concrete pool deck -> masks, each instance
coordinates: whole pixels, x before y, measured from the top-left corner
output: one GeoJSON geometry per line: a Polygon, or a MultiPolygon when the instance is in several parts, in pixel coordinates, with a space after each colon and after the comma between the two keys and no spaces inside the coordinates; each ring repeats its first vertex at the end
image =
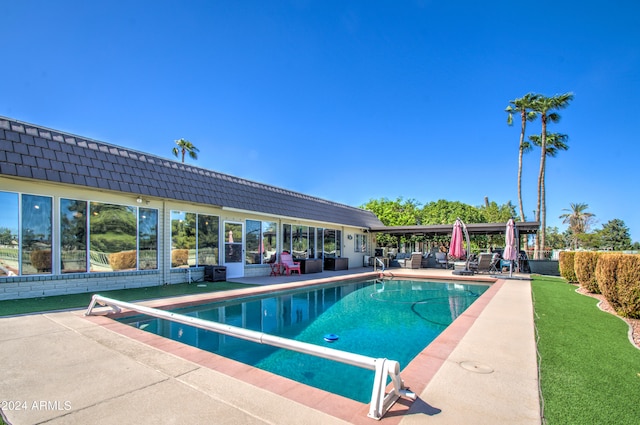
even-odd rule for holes
{"type": "MultiPolygon", "coordinates": [[[[104,423],[173,424],[185,423],[246,424],[375,424],[374,420],[367,417],[368,405],[323,392],[215,355],[117,323],[105,317],[84,317],[84,310],[77,310],[0,318],[0,401],[3,414],[10,424],[100,424],[104,423]]],[[[499,280],[408,366],[403,364],[402,379],[419,397],[413,404],[401,399],[381,423],[392,424],[541,424],[535,338],[530,281],[499,280]]],[[[453,278],[450,270],[424,269],[390,269],[397,278],[403,275],[438,278],[453,278]]],[[[276,277],[258,279],[273,284],[299,281],[311,275],[276,277]]],[[[323,274],[316,277],[343,278],[344,274],[323,274]]],[[[142,303],[148,305],[166,304],[167,300],[142,303]]],[[[193,303],[200,296],[188,296],[193,303]]],[[[355,269],[348,274],[366,271],[355,269]]]]}

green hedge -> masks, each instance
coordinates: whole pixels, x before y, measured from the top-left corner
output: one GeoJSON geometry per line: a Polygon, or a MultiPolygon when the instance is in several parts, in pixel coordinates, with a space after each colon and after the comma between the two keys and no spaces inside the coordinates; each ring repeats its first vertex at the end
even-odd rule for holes
{"type": "Polygon", "coordinates": [[[109,263],[113,271],[122,270],[135,270],[137,265],[137,250],[131,250],[129,251],[123,251],[109,254],[109,263]]]}
{"type": "Polygon", "coordinates": [[[619,315],[631,318],[640,318],[640,255],[632,254],[592,252],[571,252],[565,251],[560,253],[559,260],[561,276],[569,282],[577,282],[588,291],[594,293],[601,293],[619,315]]]}
{"type": "Polygon", "coordinates": [[[559,265],[560,273],[561,277],[565,279],[571,283],[578,282],[574,268],[574,260],[575,252],[569,251],[563,251],[559,253],[559,265]]]}
{"type": "Polygon", "coordinates": [[[585,251],[580,251],[575,253],[574,260],[574,271],[580,286],[592,293],[600,294],[600,291],[596,277],[596,269],[598,258],[601,253],[599,252],[585,251]]]}
{"type": "Polygon", "coordinates": [[[617,277],[618,262],[623,256],[623,254],[603,254],[598,259],[596,270],[596,277],[600,291],[615,310],[618,311],[620,307],[620,304],[618,300],[617,277]]]}
{"type": "Polygon", "coordinates": [[[173,249],[171,255],[171,263],[172,267],[178,267],[188,265],[189,251],[188,249],[173,249]]]}
{"type": "Polygon", "coordinates": [[[618,301],[620,305],[619,314],[625,317],[636,318],[640,318],[640,255],[625,255],[618,261],[617,279],[618,301]]]}

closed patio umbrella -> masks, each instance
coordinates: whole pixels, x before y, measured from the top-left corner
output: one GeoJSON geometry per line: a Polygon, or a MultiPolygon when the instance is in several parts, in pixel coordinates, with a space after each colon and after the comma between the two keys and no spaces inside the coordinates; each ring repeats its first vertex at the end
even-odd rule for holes
{"type": "Polygon", "coordinates": [[[460,219],[457,219],[455,223],[453,228],[452,237],[449,249],[449,255],[454,258],[458,259],[462,258],[464,252],[463,243],[462,224],[460,219]]]}
{"type": "Polygon", "coordinates": [[[504,260],[510,261],[510,276],[512,276],[513,266],[513,261],[517,260],[518,254],[516,247],[515,223],[514,223],[513,219],[509,219],[506,226],[505,237],[505,248],[502,255],[504,260]]]}
{"type": "Polygon", "coordinates": [[[469,270],[469,257],[470,245],[469,236],[465,226],[461,219],[458,218],[454,224],[452,235],[452,238],[449,250],[449,255],[454,258],[460,259],[466,256],[465,270],[454,270],[453,274],[466,275],[472,275],[473,271],[469,270]],[[465,252],[463,244],[464,243],[463,234],[463,230],[465,234],[467,246],[467,252],[465,252]]]}

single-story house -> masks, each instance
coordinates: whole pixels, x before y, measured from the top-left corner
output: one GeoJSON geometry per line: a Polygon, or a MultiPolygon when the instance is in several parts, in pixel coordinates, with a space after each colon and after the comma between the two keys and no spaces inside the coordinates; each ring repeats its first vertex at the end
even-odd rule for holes
{"type": "Polygon", "coordinates": [[[301,259],[346,258],[352,267],[361,266],[373,249],[371,228],[379,228],[384,225],[369,211],[145,153],[0,116],[0,300],[178,283],[202,278],[208,266],[225,267],[226,277],[268,276],[276,254],[286,250],[301,259]]]}

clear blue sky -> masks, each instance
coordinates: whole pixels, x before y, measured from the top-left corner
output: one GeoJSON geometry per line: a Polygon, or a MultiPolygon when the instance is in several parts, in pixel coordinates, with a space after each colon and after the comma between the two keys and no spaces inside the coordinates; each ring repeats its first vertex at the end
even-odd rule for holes
{"type": "MultiPolygon", "coordinates": [[[[170,158],[175,139],[186,138],[201,150],[195,165],[356,206],[373,199],[414,199],[423,204],[441,199],[481,205],[485,196],[501,204],[510,200],[517,206],[517,158],[519,126],[507,127],[505,108],[509,101],[532,91],[549,96],[572,91],[576,98],[550,131],[569,134],[569,150],[547,161],[547,225],[566,228],[558,218],[571,203],[587,203],[597,219],[596,229],[615,217],[626,222],[634,241],[640,240],[638,172],[640,153],[637,130],[640,93],[640,1],[456,1],[244,1],[63,1],[2,0],[0,115],[170,158]]],[[[525,211],[530,220],[535,209],[539,151],[525,157],[523,183],[525,211]]],[[[529,126],[529,135],[541,130],[539,120],[529,126]]]]}

